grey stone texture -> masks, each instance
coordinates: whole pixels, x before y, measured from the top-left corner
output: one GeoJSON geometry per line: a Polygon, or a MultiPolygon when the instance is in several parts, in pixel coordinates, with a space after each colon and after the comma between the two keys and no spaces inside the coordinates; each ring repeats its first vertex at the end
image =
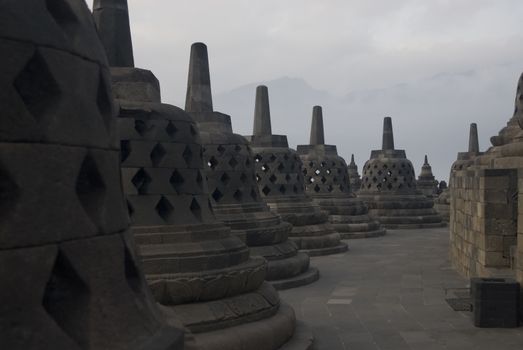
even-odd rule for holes
{"type": "Polygon", "coordinates": [[[519,201],[523,184],[523,133],[521,129],[522,119],[523,75],[519,81],[516,94],[514,115],[498,135],[490,138],[493,146],[481,154],[473,139],[470,155],[461,154],[452,169],[450,183],[451,210],[450,208],[450,251],[452,262],[459,272],[466,276],[476,277],[495,277],[516,276],[519,282],[523,282],[523,230],[521,226],[523,207],[519,201]]]}
{"type": "Polygon", "coordinates": [[[183,332],[167,324],[155,303],[146,284],[131,235],[119,177],[119,151],[109,71],[106,59],[90,13],[84,1],[76,0],[32,1],[9,0],[0,2],[0,105],[2,112],[0,119],[0,201],[2,209],[0,223],[0,348],[8,349],[183,349],[183,332]]]}
{"type": "MultiPolygon", "coordinates": [[[[111,71],[115,97],[119,105],[118,125],[121,147],[122,182],[132,223],[132,232],[139,247],[147,280],[156,300],[192,333],[187,336],[186,347],[192,349],[275,349],[286,343],[292,336],[295,328],[295,317],[292,309],[281,304],[276,290],[264,281],[267,271],[267,261],[261,257],[251,257],[248,247],[223,224],[216,219],[211,206],[203,164],[201,139],[196,123],[186,112],[177,107],[161,103],[160,84],[151,71],[130,67],[113,67],[111,71]],[[245,336],[239,348],[234,334],[241,330],[250,335],[253,329],[263,329],[260,336],[272,340],[260,343],[259,337],[245,336]]],[[[118,49],[118,45],[132,46],[118,41],[107,47],[118,49]]],[[[99,28],[101,37],[106,37],[103,28],[99,28]]]]}
{"type": "Polygon", "coordinates": [[[352,154],[351,157],[351,161],[347,167],[348,171],[348,176],[349,180],[350,188],[353,193],[355,193],[360,189],[361,185],[361,177],[359,173],[357,164],[355,163],[354,154],[352,154]]]}
{"type": "Polygon", "coordinates": [[[391,117],[384,118],[383,143],[382,149],[372,151],[371,156],[364,166],[362,172],[362,184],[357,196],[368,204],[371,216],[376,217],[386,228],[417,228],[438,227],[443,225],[441,216],[433,209],[434,203],[433,199],[426,197],[417,189],[415,172],[411,162],[406,157],[405,150],[395,150],[391,117]]]}
{"type": "MultiPolygon", "coordinates": [[[[309,264],[309,257],[298,254],[295,244],[287,239],[292,226],[270,211],[261,198],[256,183],[252,152],[245,138],[233,133],[229,116],[213,111],[207,48],[203,43],[194,43],[191,48],[191,52],[186,105],[186,111],[197,123],[203,149],[193,156],[203,157],[204,176],[207,180],[207,187],[211,197],[207,208],[212,208],[217,218],[230,227],[235,238],[239,238],[249,246],[250,254],[258,259],[267,260],[267,266],[263,277],[276,284],[280,281],[285,282],[299,274],[307,271],[309,264]]],[[[235,302],[226,299],[224,305],[205,309],[204,314],[206,320],[216,317],[230,324],[242,313],[241,323],[259,320],[259,324],[241,325],[244,333],[240,336],[240,330],[229,330],[227,337],[221,332],[209,334],[204,348],[216,348],[216,339],[227,339],[228,345],[222,348],[255,349],[277,349],[292,337],[296,324],[293,310],[281,305],[278,294],[270,284],[263,284],[259,290],[250,293],[254,297],[239,299],[235,302]]],[[[214,289],[226,291],[235,286],[246,288],[249,284],[239,281],[230,285],[211,283],[214,289]]],[[[195,317],[188,303],[186,317],[195,317]]],[[[296,348],[304,348],[308,346],[300,343],[296,348]]],[[[210,261],[207,267],[214,267],[214,263],[210,261]]]]}
{"type": "Polygon", "coordinates": [[[426,196],[430,198],[434,198],[438,193],[438,186],[439,182],[435,178],[432,172],[432,169],[428,161],[427,155],[425,155],[424,162],[419,176],[416,183],[418,190],[422,192],[426,196]]]}
{"type": "Polygon", "coordinates": [[[274,212],[281,216],[283,220],[292,223],[293,227],[289,237],[303,251],[298,254],[319,254],[330,251],[334,247],[339,246],[339,236],[328,223],[328,215],[304,193],[304,187],[303,176],[301,172],[301,161],[295,151],[289,148],[286,135],[272,135],[268,90],[266,86],[257,86],[256,95],[253,135],[246,138],[251,141],[251,147],[253,151],[257,183],[261,196],[274,212]]]}
{"type": "Polygon", "coordinates": [[[450,219],[450,191],[447,187],[446,189],[442,190],[440,194],[434,199],[434,206],[435,210],[439,213],[442,218],[443,222],[449,223],[450,219]]]}
{"type": "Polygon", "coordinates": [[[313,109],[310,144],[298,146],[297,151],[303,163],[303,170],[306,192],[321,208],[329,213],[329,222],[343,239],[377,237],[385,234],[386,232],[377,221],[369,216],[368,207],[352,193],[349,182],[347,165],[344,159],[338,155],[336,146],[325,144],[322,108],[316,105],[313,109]]]}

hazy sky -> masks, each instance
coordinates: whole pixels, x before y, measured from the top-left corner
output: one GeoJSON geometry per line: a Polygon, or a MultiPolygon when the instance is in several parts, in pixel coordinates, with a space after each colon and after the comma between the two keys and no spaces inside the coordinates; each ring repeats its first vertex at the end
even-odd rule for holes
{"type": "Polygon", "coordinates": [[[337,144],[341,154],[347,159],[354,152],[361,167],[372,149],[379,148],[382,118],[387,115],[393,116],[398,148],[404,148],[418,170],[424,153],[428,153],[437,177],[445,178],[456,153],[466,149],[469,122],[478,122],[482,148],[489,146],[488,139],[503,126],[512,114],[516,83],[523,68],[523,0],[202,0],[129,0],[136,66],[153,70],[161,82],[164,102],[184,106],[189,50],[192,42],[203,41],[209,46],[212,81],[216,110],[231,114],[235,131],[242,134],[250,133],[254,100],[254,86],[262,81],[270,87],[274,133],[288,134],[292,145],[308,142],[310,113],[302,114],[316,104],[325,104],[326,136],[328,143],[337,144]],[[231,101],[231,96],[242,87],[252,90],[252,97],[231,101]],[[285,90],[305,84],[311,92],[291,96],[294,92],[285,90]],[[279,96],[271,94],[273,83],[279,96]],[[321,101],[305,100],[316,96],[321,101]],[[296,118],[301,118],[295,127],[296,118]]]}

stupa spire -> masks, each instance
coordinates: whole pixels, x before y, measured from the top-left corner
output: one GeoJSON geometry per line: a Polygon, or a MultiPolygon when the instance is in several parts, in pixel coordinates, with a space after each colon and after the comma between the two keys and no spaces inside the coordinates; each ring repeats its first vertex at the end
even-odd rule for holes
{"type": "Polygon", "coordinates": [[[385,117],[384,120],[383,133],[383,137],[382,150],[394,150],[394,140],[392,124],[392,119],[389,117],[385,117]]]}
{"type": "Polygon", "coordinates": [[[211,88],[210,77],[209,63],[207,47],[204,43],[194,43],[191,47],[190,61],[188,79],[186,102],[185,111],[195,113],[202,112],[212,112],[213,108],[211,88]]]}
{"type": "Polygon", "coordinates": [[[479,143],[477,125],[476,123],[472,123],[470,126],[469,143],[469,147],[468,152],[471,153],[479,153],[479,143]]]}
{"type": "Polygon", "coordinates": [[[355,161],[354,154],[351,155],[351,160],[350,165],[355,165],[355,161]]]}
{"type": "Polygon", "coordinates": [[[272,135],[271,123],[270,108],[268,92],[267,86],[257,86],[256,94],[255,107],[254,118],[253,135],[257,136],[268,135],[272,135]]]}
{"type": "Polygon", "coordinates": [[[424,165],[429,165],[428,161],[428,157],[429,156],[425,155],[424,160],[424,165]]]}
{"type": "Polygon", "coordinates": [[[93,16],[103,45],[105,49],[110,67],[134,67],[133,49],[127,0],[94,0],[93,7],[93,16]]]}
{"type": "Polygon", "coordinates": [[[310,145],[321,145],[325,144],[324,131],[323,119],[322,106],[314,106],[313,109],[312,121],[311,130],[310,141],[310,145]]]}

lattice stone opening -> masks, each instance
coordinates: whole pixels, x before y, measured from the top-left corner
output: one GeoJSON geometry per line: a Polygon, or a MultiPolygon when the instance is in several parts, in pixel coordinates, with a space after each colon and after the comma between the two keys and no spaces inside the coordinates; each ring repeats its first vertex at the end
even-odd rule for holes
{"type": "Polygon", "coordinates": [[[121,140],[120,143],[120,159],[121,163],[122,163],[127,160],[131,152],[131,144],[129,140],[121,140]]]}
{"type": "Polygon", "coordinates": [[[194,126],[195,125],[190,125],[190,132],[193,137],[199,134],[198,133],[198,132],[194,126]]]}
{"type": "Polygon", "coordinates": [[[225,153],[226,149],[223,145],[219,145],[217,149],[220,154],[223,155],[225,153]]]}
{"type": "Polygon", "coordinates": [[[177,171],[179,170],[175,170],[172,174],[169,181],[170,183],[173,187],[178,193],[180,192],[182,187],[185,182],[185,180],[182,175],[177,171]]]}
{"type": "Polygon", "coordinates": [[[234,198],[238,201],[242,201],[243,197],[243,193],[242,191],[238,189],[238,191],[237,189],[233,195],[234,198]]]}
{"type": "Polygon", "coordinates": [[[267,164],[263,164],[265,165],[262,165],[261,170],[264,172],[268,172],[270,169],[268,165],[267,164]]]}
{"type": "Polygon", "coordinates": [[[217,202],[218,202],[222,199],[224,195],[223,194],[219,189],[215,189],[212,194],[213,199],[217,202]]]}
{"type": "Polygon", "coordinates": [[[150,128],[147,122],[142,120],[135,120],[135,125],[134,127],[137,132],[140,136],[144,136],[146,133],[152,129],[152,125],[150,128]]]}
{"type": "Polygon", "coordinates": [[[262,191],[266,196],[269,195],[269,194],[271,191],[269,187],[268,186],[264,186],[262,190],[262,191]]]}
{"type": "Polygon", "coordinates": [[[190,147],[191,146],[186,146],[183,153],[182,152],[182,157],[183,157],[186,163],[186,165],[190,167],[192,163],[193,157],[193,153],[190,147]]]}
{"type": "Polygon", "coordinates": [[[235,169],[238,164],[239,164],[237,160],[233,157],[228,161],[230,162],[228,162],[231,167],[231,168],[235,169]]]}
{"type": "Polygon", "coordinates": [[[36,121],[42,120],[47,114],[51,114],[59,103],[61,91],[51,72],[47,63],[39,51],[35,53],[15,79],[13,84],[18,94],[23,101],[26,108],[31,114],[36,121]]]}
{"type": "Polygon", "coordinates": [[[147,191],[149,185],[152,181],[152,179],[146,171],[142,168],[132,177],[131,181],[132,183],[137,190],[139,194],[145,194],[147,191]]]}
{"type": "Polygon", "coordinates": [[[269,177],[269,181],[272,183],[275,183],[277,181],[277,177],[273,174],[269,177]]]}
{"type": "Polygon", "coordinates": [[[46,0],[46,6],[48,11],[53,18],[56,23],[58,24],[65,34],[69,35],[73,34],[78,25],[78,21],[73,11],[67,1],[61,0],[46,0]]]}
{"type": "Polygon", "coordinates": [[[212,156],[207,163],[208,167],[214,170],[217,166],[218,164],[218,160],[213,156],[212,156]]]}
{"type": "Polygon", "coordinates": [[[166,127],[165,130],[169,137],[174,138],[176,135],[178,131],[178,130],[174,124],[170,121],[169,122],[166,127]]]}
{"type": "Polygon", "coordinates": [[[283,185],[282,184],[279,188],[280,193],[285,194],[286,192],[286,187],[283,185]]]}
{"type": "Polygon", "coordinates": [[[222,173],[224,174],[220,177],[220,181],[226,186],[230,181],[230,176],[226,173],[222,173]]]}
{"type": "Polygon", "coordinates": [[[235,146],[234,150],[239,153],[240,152],[242,151],[242,147],[239,145],[235,145],[235,146]]]}
{"type": "Polygon", "coordinates": [[[251,189],[251,190],[250,194],[252,199],[255,200],[259,199],[258,198],[258,194],[255,189],[251,189]]]}
{"type": "Polygon", "coordinates": [[[198,202],[194,197],[193,199],[190,206],[191,213],[195,216],[196,220],[197,218],[201,223],[202,219],[202,211],[200,206],[198,202]]]}
{"type": "Polygon", "coordinates": [[[255,162],[258,163],[262,161],[263,159],[264,158],[260,155],[258,153],[255,157],[255,162]]]}
{"type": "Polygon", "coordinates": [[[167,152],[162,144],[159,143],[155,145],[150,154],[150,158],[154,167],[157,167],[162,161],[167,153],[167,152]]]}
{"type": "Polygon", "coordinates": [[[158,214],[163,220],[167,222],[170,218],[174,211],[174,207],[166,197],[162,196],[155,208],[155,209],[158,214]]]}

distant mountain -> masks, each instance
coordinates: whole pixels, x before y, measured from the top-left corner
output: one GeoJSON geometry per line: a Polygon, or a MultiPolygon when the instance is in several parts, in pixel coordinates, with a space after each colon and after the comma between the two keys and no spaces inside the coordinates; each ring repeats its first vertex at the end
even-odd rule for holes
{"type": "Polygon", "coordinates": [[[381,147],[382,117],[390,115],[393,119],[396,147],[407,150],[407,155],[413,162],[418,172],[421,167],[424,155],[428,154],[435,176],[441,180],[446,180],[452,163],[455,159],[457,152],[466,150],[469,124],[476,121],[479,125],[481,149],[489,147],[488,139],[500,129],[512,115],[515,88],[521,67],[516,63],[463,72],[444,72],[419,81],[407,82],[384,88],[368,90],[355,89],[344,96],[335,96],[326,91],[315,89],[302,79],[285,77],[266,82],[248,84],[214,96],[215,109],[231,115],[235,132],[244,135],[252,134],[254,102],[256,86],[261,84],[269,86],[273,134],[287,134],[291,146],[308,143],[312,107],[319,104],[324,107],[326,143],[338,145],[338,152],[347,160],[353,152],[360,169],[369,157],[371,150],[381,147]]]}

